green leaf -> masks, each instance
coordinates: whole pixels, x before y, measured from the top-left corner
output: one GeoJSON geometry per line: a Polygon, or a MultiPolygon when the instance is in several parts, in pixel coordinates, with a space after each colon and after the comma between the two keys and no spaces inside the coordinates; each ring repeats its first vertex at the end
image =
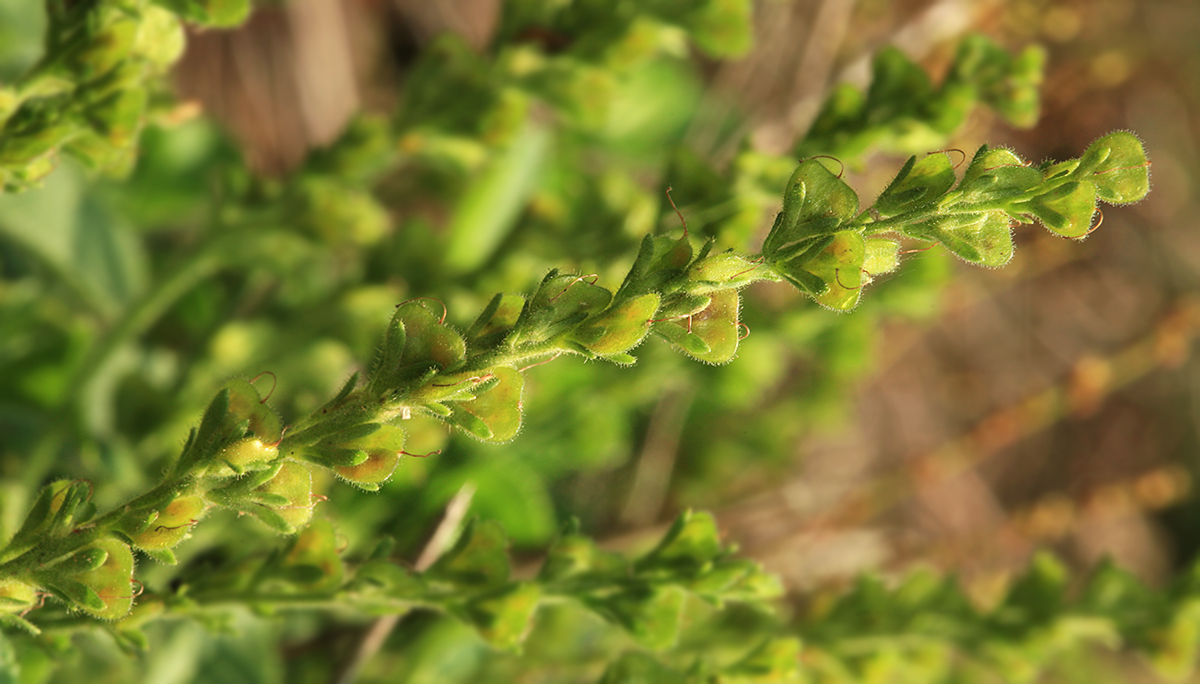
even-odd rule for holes
{"type": "Polygon", "coordinates": [[[712,301],[711,293],[703,295],[695,295],[682,292],[678,292],[667,296],[661,304],[656,316],[660,319],[666,319],[683,317],[695,315],[708,307],[712,301]]]}
{"type": "Polygon", "coordinates": [[[609,621],[623,628],[643,645],[654,650],[663,650],[673,647],[677,642],[681,626],[685,593],[680,587],[667,586],[652,588],[633,588],[600,598],[594,597],[584,597],[583,603],[609,621]]]}
{"type": "Polygon", "coordinates": [[[183,53],[186,41],[183,26],[174,13],[151,5],[143,8],[134,43],[131,47],[131,56],[135,56],[150,62],[156,70],[164,70],[176,62],[183,53]]]}
{"type": "Polygon", "coordinates": [[[566,332],[576,325],[605,310],[613,300],[613,295],[606,288],[596,285],[594,277],[560,274],[556,270],[550,272],[543,280],[534,294],[529,300],[515,327],[519,340],[523,342],[539,342],[553,338],[566,332]]]}
{"type": "Polygon", "coordinates": [[[596,317],[588,320],[571,331],[567,339],[582,345],[597,356],[609,357],[619,354],[635,347],[644,339],[650,330],[651,320],[658,310],[661,297],[656,293],[650,293],[627,300],[596,317]]]}
{"type": "Polygon", "coordinates": [[[140,551],[157,562],[166,565],[176,565],[178,562],[177,558],[172,549],[168,548],[147,549],[139,548],[140,551]]]}
{"type": "Polygon", "coordinates": [[[311,524],[293,540],[282,560],[282,568],[292,570],[303,569],[306,578],[296,583],[311,591],[329,591],[341,585],[345,572],[344,564],[338,552],[339,542],[330,520],[320,517],[311,524]]]}
{"type": "Polygon", "coordinates": [[[983,213],[973,213],[945,215],[904,228],[906,233],[917,238],[939,242],[956,255],[969,262],[988,267],[998,267],[1007,264],[1013,256],[1013,245],[1011,231],[1011,220],[1003,210],[983,213]]]}
{"type": "Polygon", "coordinates": [[[381,430],[384,426],[380,423],[368,422],[352,424],[335,431],[321,438],[319,444],[325,444],[341,446],[345,448],[361,448],[359,444],[366,444],[365,440],[381,430]]]}
{"type": "Polygon", "coordinates": [[[525,305],[525,298],[519,295],[496,294],[466,333],[467,342],[472,346],[485,347],[492,346],[499,343],[509,334],[516,323],[525,305]]]}
{"type": "Polygon", "coordinates": [[[639,572],[660,569],[675,571],[681,568],[693,569],[709,563],[723,552],[715,520],[710,513],[686,511],[677,518],[670,529],[654,550],[636,562],[635,566],[639,572]]]}
{"type": "Polygon", "coordinates": [[[55,571],[71,575],[94,570],[104,564],[108,556],[108,552],[100,547],[91,547],[80,551],[52,566],[55,571]]]}
{"type": "Polygon", "coordinates": [[[1179,601],[1174,607],[1174,614],[1164,625],[1153,630],[1145,641],[1144,646],[1150,663],[1158,673],[1174,681],[1178,681],[1193,674],[1196,668],[1197,653],[1200,648],[1200,606],[1195,600],[1179,601]]]}
{"type": "Polygon", "coordinates": [[[1096,209],[1097,187],[1089,181],[1066,183],[1048,192],[1013,206],[1019,211],[1027,211],[1038,217],[1048,229],[1064,237],[1075,238],[1087,235],[1091,228],[1096,209]]]}
{"type": "MultiPolygon", "coordinates": [[[[36,256],[82,302],[105,320],[112,320],[143,292],[147,278],[146,257],[142,242],[134,228],[104,204],[84,192],[84,179],[71,168],[62,168],[47,179],[43,187],[19,194],[0,194],[0,234],[12,239],[36,256]]],[[[0,147],[8,134],[0,129],[0,147]]]]}
{"type": "Polygon", "coordinates": [[[265,444],[272,445],[277,444],[282,436],[282,424],[277,414],[267,406],[257,389],[246,380],[234,380],[226,385],[229,395],[229,409],[234,421],[249,421],[249,429],[255,437],[265,444]]]}
{"type": "Polygon", "coordinates": [[[103,613],[107,607],[105,602],[93,588],[76,580],[65,578],[61,578],[51,582],[45,582],[45,586],[56,595],[79,608],[95,615],[103,613]]]}
{"type": "Polygon", "coordinates": [[[1078,177],[1088,173],[1087,179],[1096,184],[1096,196],[1101,200],[1115,205],[1141,201],[1149,191],[1149,165],[1142,143],[1131,132],[1119,131],[1102,137],[1093,143],[1082,156],[1075,173],[1078,177]]]}
{"type": "Polygon", "coordinates": [[[763,253],[768,261],[791,258],[801,249],[804,242],[810,238],[837,233],[841,226],[853,220],[858,212],[858,196],[850,187],[818,161],[814,159],[802,162],[790,178],[784,193],[783,207],[763,245],[763,253]]]}
{"type": "Polygon", "coordinates": [[[947,154],[941,153],[932,153],[918,161],[916,157],[910,157],[905,165],[876,201],[874,208],[883,217],[892,216],[931,205],[947,193],[957,183],[957,177],[947,154]]]}
{"type": "Polygon", "coordinates": [[[297,226],[318,237],[322,243],[332,246],[352,245],[367,246],[378,242],[389,229],[391,221],[387,210],[372,193],[351,185],[339,178],[304,178],[295,190],[293,221],[297,226]]]}
{"type": "Polygon", "coordinates": [[[32,610],[39,602],[38,590],[34,585],[18,580],[9,579],[0,581],[0,614],[7,613],[18,613],[32,610]]]}
{"type": "MultiPolygon", "coordinates": [[[[7,628],[13,631],[23,632],[30,635],[35,636],[41,634],[41,630],[35,625],[22,617],[18,615],[0,611],[0,626],[7,628]]],[[[6,643],[8,643],[4,637],[0,637],[6,643]]],[[[14,678],[10,681],[19,681],[14,678]]]]}
{"type": "Polygon", "coordinates": [[[623,579],[628,575],[629,565],[621,555],[604,551],[598,548],[592,539],[578,534],[566,534],[555,541],[549,552],[538,576],[540,582],[544,584],[567,583],[573,580],[588,581],[596,580],[609,581],[623,579]]]}
{"type": "Polygon", "coordinates": [[[516,583],[473,599],[464,606],[462,611],[484,639],[494,648],[517,652],[533,625],[533,621],[542,594],[538,584],[528,583],[516,583]]]}
{"type": "Polygon", "coordinates": [[[492,588],[501,586],[508,582],[510,569],[507,551],[508,539],[500,525],[494,521],[472,520],[467,526],[453,548],[441,557],[426,573],[427,579],[444,581],[461,587],[492,588]]]}
{"type": "Polygon", "coordinates": [[[551,134],[547,128],[529,120],[509,145],[492,159],[459,202],[449,228],[449,239],[444,264],[448,270],[459,273],[472,271],[484,264],[493,254],[515,225],[521,211],[536,187],[536,180],[550,149],[551,134]]]}
{"type": "Polygon", "coordinates": [[[441,307],[434,303],[421,299],[407,302],[397,307],[385,339],[384,348],[379,367],[373,374],[372,383],[376,389],[395,388],[411,382],[419,382],[429,376],[431,370],[442,370],[458,365],[465,357],[465,341],[461,335],[440,321],[441,307]],[[431,309],[434,305],[438,307],[439,315],[435,316],[431,309]],[[402,346],[402,350],[397,359],[394,349],[402,346]]]}
{"type": "MultiPolygon", "coordinates": [[[[731,287],[739,288],[751,283],[763,260],[751,260],[731,251],[727,251],[697,260],[688,270],[687,278],[694,283],[707,285],[712,290],[726,289],[731,287]]],[[[688,289],[693,295],[709,291],[692,285],[688,289]]]]}
{"type": "Polygon", "coordinates": [[[450,421],[458,424],[475,436],[486,441],[497,443],[507,442],[514,438],[520,430],[522,422],[522,396],[524,385],[524,376],[514,368],[502,366],[489,371],[499,381],[470,400],[450,402],[453,412],[450,417],[450,421]]]}
{"type": "Polygon", "coordinates": [[[990,149],[986,145],[979,148],[967,169],[957,189],[961,194],[960,202],[969,205],[974,202],[987,202],[1021,195],[1040,184],[1043,180],[1042,172],[1032,167],[1013,152],[1003,148],[990,149]]]}
{"type": "Polygon", "coordinates": [[[47,485],[41,489],[31,508],[22,526],[4,548],[2,559],[7,560],[15,557],[31,548],[50,534],[52,529],[69,527],[72,510],[69,504],[70,500],[79,496],[76,490],[77,483],[67,480],[58,480],[47,485]],[[68,504],[68,510],[64,510],[64,504],[68,504]]]}
{"type": "Polygon", "coordinates": [[[80,607],[101,619],[112,620],[125,616],[132,606],[134,589],[132,585],[134,561],[132,551],[128,545],[112,537],[98,540],[92,548],[104,551],[104,560],[99,566],[75,575],[73,579],[92,590],[101,603],[98,608],[89,594],[86,603],[80,603],[80,607]]]}
{"type": "Polygon", "coordinates": [[[361,464],[368,460],[369,456],[365,450],[353,447],[348,447],[325,443],[319,443],[304,448],[295,454],[299,457],[321,466],[329,468],[350,467],[361,464]]]}
{"type": "Polygon", "coordinates": [[[799,288],[813,296],[818,303],[836,311],[849,311],[857,305],[864,282],[863,266],[866,258],[866,244],[862,233],[855,231],[843,231],[825,239],[819,252],[812,253],[811,249],[783,263],[775,265],[776,271],[799,288]]]}
{"type": "Polygon", "coordinates": [[[312,476],[308,466],[295,461],[285,460],[271,479],[260,486],[257,490],[265,493],[282,495],[288,500],[288,504],[276,510],[267,509],[252,503],[247,509],[268,525],[286,534],[290,534],[308,524],[313,515],[312,476]]]}
{"type": "Polygon", "coordinates": [[[1039,88],[1042,78],[1045,51],[1038,46],[1029,46],[1015,57],[983,35],[971,34],[960,43],[957,56],[946,83],[969,83],[978,93],[980,99],[1000,112],[1012,125],[1024,128],[1032,126],[1039,116],[1039,88]]]}
{"type": "Polygon", "coordinates": [[[194,440],[191,444],[192,448],[185,451],[176,469],[180,472],[186,471],[198,460],[206,460],[213,457],[226,446],[244,435],[238,434],[238,423],[230,410],[231,403],[230,390],[225,388],[218,392],[206,407],[194,440]]]}
{"type": "Polygon", "coordinates": [[[397,314],[389,322],[384,335],[383,340],[370,371],[370,384],[373,389],[381,389],[391,385],[392,379],[396,376],[407,340],[407,335],[403,321],[397,314]]]}
{"type": "Polygon", "coordinates": [[[860,127],[865,115],[866,97],[864,92],[850,84],[842,83],[835,86],[826,99],[812,125],[797,148],[798,156],[811,156],[815,154],[847,154],[851,156],[861,153],[863,145],[850,143],[856,137],[853,132],[860,127]]]}
{"type": "Polygon", "coordinates": [[[736,354],[739,341],[739,322],[740,299],[738,291],[730,289],[712,293],[709,305],[697,313],[684,318],[665,321],[655,324],[654,329],[686,353],[698,360],[712,364],[723,364],[729,362],[736,354]]]}
{"type": "Polygon", "coordinates": [[[349,446],[367,453],[367,458],[363,462],[353,465],[336,467],[335,472],[346,480],[370,491],[376,490],[381,483],[385,482],[391,477],[399,462],[405,439],[405,433],[402,428],[391,425],[379,425],[377,429],[369,434],[355,439],[349,446]]]}
{"type": "Polygon", "coordinates": [[[378,590],[390,597],[403,600],[425,598],[429,593],[429,589],[421,577],[388,560],[379,559],[370,561],[358,567],[354,574],[354,583],[356,587],[366,585],[373,590],[378,590]]]}
{"type": "Polygon", "coordinates": [[[872,237],[865,239],[865,248],[866,254],[862,268],[868,275],[873,276],[892,272],[899,267],[899,244],[891,238],[872,237]]]}
{"type": "Polygon", "coordinates": [[[634,263],[615,296],[616,302],[661,290],[666,283],[683,273],[692,260],[693,249],[687,235],[678,238],[648,235],[643,238],[634,263]]]}

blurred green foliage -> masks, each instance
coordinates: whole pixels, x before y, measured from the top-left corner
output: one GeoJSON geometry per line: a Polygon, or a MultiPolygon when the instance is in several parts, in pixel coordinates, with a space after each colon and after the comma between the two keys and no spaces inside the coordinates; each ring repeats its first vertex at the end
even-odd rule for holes
{"type": "MultiPolygon", "coordinates": [[[[507,1],[488,49],[477,53],[450,35],[428,44],[406,74],[394,113],[358,115],[340,138],[282,179],[255,177],[210,120],[174,121],[161,75],[180,54],[184,21],[219,27],[239,23],[250,5],[229,1],[48,0],[44,14],[22,3],[0,1],[0,182],[0,221],[0,537],[15,539],[3,563],[41,534],[78,544],[67,557],[0,587],[10,628],[41,627],[40,636],[8,632],[0,646],[0,676],[19,681],[330,681],[374,614],[409,613],[363,674],[362,681],[850,681],[895,673],[909,681],[968,681],[974,670],[955,667],[960,649],[1015,677],[1039,670],[1043,622],[1002,608],[981,618],[951,586],[918,577],[893,592],[866,579],[825,614],[792,625],[764,603],[780,589],[752,563],[730,555],[706,514],[683,514],[659,546],[630,560],[601,550],[579,531],[616,528],[635,458],[666,395],[684,403],[669,507],[713,506],[759,487],[787,469],[798,437],[839,420],[845,386],[870,369],[881,319],[935,315],[950,261],[939,252],[901,260],[896,242],[865,237],[888,229],[939,242],[965,260],[1000,266],[1011,252],[1009,219],[1034,217],[1072,238],[1089,230],[1096,200],[1122,202],[1139,197],[1140,148],[1118,135],[1064,166],[1035,169],[1005,150],[981,149],[960,183],[943,154],[912,159],[866,217],[855,193],[820,162],[763,154],[742,140],[727,164],[688,148],[685,134],[709,99],[700,60],[736,59],[752,47],[749,0],[507,1]],[[461,431],[418,411],[390,436],[349,420],[303,446],[315,469],[316,521],[292,539],[277,536],[303,526],[309,510],[248,444],[299,438],[355,371],[367,371],[369,390],[429,391],[421,364],[487,346],[512,334],[569,341],[562,349],[626,364],[648,325],[695,359],[728,365],[699,365],[657,339],[638,347],[635,369],[570,356],[539,367],[506,365],[465,395],[430,398],[461,431]],[[142,514],[167,517],[192,480],[154,489],[163,473],[191,474],[232,479],[204,494],[232,511],[213,511],[185,542],[114,506],[149,490],[142,514]],[[427,572],[409,572],[395,559],[417,557],[452,497],[471,486],[471,524],[427,572]],[[67,607],[114,619],[130,597],[105,590],[125,569],[126,545],[70,537],[109,521],[140,550],[137,577],[146,590],[127,619],[102,624],[67,607]],[[536,578],[513,580],[507,545],[547,557],[536,578]],[[386,482],[362,469],[379,449],[433,458],[404,458],[386,482]],[[829,308],[857,310],[842,317],[781,286],[737,291],[753,280],[785,278],[829,308]],[[928,644],[911,649],[907,609],[929,616],[928,644]],[[22,620],[34,583],[57,595],[22,620]],[[288,432],[251,407],[266,394],[288,432]],[[481,406],[502,392],[524,417],[481,406]],[[864,633],[879,638],[876,658],[855,650],[864,633]],[[687,241],[665,194],[669,185],[687,223],[687,241]],[[608,312],[564,323],[565,307],[608,312]],[[335,473],[378,494],[336,483],[335,473]],[[785,198],[771,237],[764,229],[785,198]]],[[[869,90],[836,89],[796,154],[833,155],[854,166],[869,149],[919,155],[942,146],[976,106],[987,105],[1018,126],[1036,120],[1041,52],[1009,53],[981,37],[967,38],[940,86],[898,51],[881,51],[869,90]]],[[[1168,659],[1192,623],[1190,602],[1082,603],[1115,623],[1120,637],[1168,659]],[[1152,604],[1154,619],[1126,634],[1152,604]]],[[[1054,569],[1039,563],[1008,600],[1021,609],[1023,592],[1054,569]]],[[[1151,596],[1120,578],[1120,596],[1151,596]]]]}

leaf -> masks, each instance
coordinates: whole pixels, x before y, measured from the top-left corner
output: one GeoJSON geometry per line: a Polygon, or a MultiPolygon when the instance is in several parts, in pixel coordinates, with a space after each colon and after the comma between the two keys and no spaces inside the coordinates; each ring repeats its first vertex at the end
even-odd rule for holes
{"type": "Polygon", "coordinates": [[[1091,229],[1092,220],[1096,212],[1097,188],[1092,182],[1083,181],[1066,183],[1048,192],[1013,206],[1019,211],[1028,211],[1039,218],[1048,229],[1064,237],[1075,238],[1086,236],[1091,229]]]}
{"type": "Polygon", "coordinates": [[[311,591],[329,591],[341,585],[345,572],[344,565],[338,551],[339,543],[331,523],[325,518],[316,520],[294,539],[282,562],[285,569],[307,568],[306,579],[296,582],[311,591]]]}
{"type": "Polygon", "coordinates": [[[858,196],[850,187],[818,161],[810,159],[801,163],[789,180],[784,193],[783,207],[763,246],[763,253],[768,261],[791,258],[807,239],[837,233],[842,225],[853,220],[858,212],[858,196]]]}
{"type": "Polygon", "coordinates": [[[621,301],[641,295],[658,291],[668,282],[682,273],[692,261],[693,251],[691,243],[686,235],[676,238],[662,236],[646,235],[643,239],[634,263],[615,296],[616,300],[621,301]]]}
{"type": "Polygon", "coordinates": [[[182,473],[194,466],[198,460],[207,461],[216,457],[222,449],[235,441],[244,437],[248,423],[239,421],[231,409],[231,393],[229,388],[223,388],[214,397],[206,408],[195,436],[185,451],[176,467],[176,471],[182,473]]]}
{"type": "Polygon", "coordinates": [[[79,551],[52,566],[56,572],[72,575],[97,569],[102,566],[109,556],[106,550],[96,545],[79,551]]]}
{"type": "Polygon", "coordinates": [[[56,528],[69,527],[72,514],[69,502],[80,495],[77,485],[82,485],[86,496],[86,485],[68,480],[58,480],[47,485],[41,489],[31,508],[22,526],[3,549],[3,560],[9,560],[42,541],[56,528]],[[64,504],[68,505],[68,510],[64,510],[64,504]]]}
{"type": "Polygon", "coordinates": [[[872,237],[865,240],[865,249],[866,253],[862,268],[868,275],[873,276],[892,272],[899,267],[899,245],[895,240],[888,238],[872,237]]]}
{"type": "Polygon", "coordinates": [[[694,569],[709,563],[723,552],[715,520],[712,515],[706,512],[697,512],[686,511],[678,517],[656,548],[635,563],[635,568],[640,572],[658,569],[678,572],[679,568],[694,569]]]}
{"type": "Polygon", "coordinates": [[[551,132],[545,127],[530,120],[526,122],[517,136],[510,141],[507,149],[501,151],[490,160],[481,175],[476,178],[458,204],[449,227],[449,238],[444,263],[446,269],[456,273],[472,272],[490,259],[503,240],[515,226],[520,212],[535,189],[537,177],[550,149],[551,132]]]}
{"type": "Polygon", "coordinates": [[[1141,201],[1149,191],[1149,164],[1142,144],[1137,137],[1127,131],[1118,131],[1102,137],[1090,145],[1082,156],[1075,172],[1077,176],[1089,174],[1088,179],[1095,183],[1097,197],[1101,200],[1115,205],[1141,201]]]}
{"type": "Polygon", "coordinates": [[[349,446],[366,452],[368,459],[355,465],[335,467],[335,470],[339,476],[369,491],[377,490],[380,484],[387,481],[392,475],[399,462],[405,439],[405,432],[401,427],[384,424],[370,434],[354,440],[349,446]]]}
{"type": "MultiPolygon", "coordinates": [[[[34,636],[41,634],[41,630],[37,626],[18,615],[0,611],[0,626],[16,631],[22,632],[34,636]]],[[[0,638],[5,645],[9,643],[7,639],[0,638]]],[[[10,681],[19,681],[15,677],[10,681]]]]}
{"type": "Polygon", "coordinates": [[[861,90],[847,83],[842,83],[835,86],[826,99],[813,123],[797,148],[797,153],[801,156],[811,156],[815,154],[843,154],[856,155],[862,151],[858,145],[851,146],[847,144],[854,136],[855,130],[859,127],[865,116],[866,96],[861,90]]]}
{"type": "Polygon", "coordinates": [[[729,362],[736,355],[739,339],[738,318],[741,298],[736,290],[730,289],[712,293],[709,305],[697,313],[687,317],[658,323],[654,329],[690,356],[706,363],[721,364],[729,362]]]}
{"type": "Polygon", "coordinates": [[[1037,121],[1040,106],[1038,88],[1042,80],[1045,51],[1037,46],[1031,46],[1015,56],[981,34],[971,34],[961,42],[954,63],[946,81],[947,85],[968,84],[978,93],[978,99],[999,111],[1014,127],[1029,128],[1037,121]]]}
{"type": "Polygon", "coordinates": [[[326,468],[332,468],[356,466],[368,460],[369,456],[365,450],[354,447],[345,447],[330,443],[322,442],[304,448],[294,455],[326,468]]]}
{"type": "Polygon", "coordinates": [[[0,580],[0,614],[7,613],[18,613],[31,609],[38,603],[38,593],[36,587],[26,582],[10,579],[0,580]]]}
{"type": "Polygon", "coordinates": [[[473,346],[486,347],[495,345],[505,338],[511,331],[524,307],[525,298],[519,295],[497,294],[467,331],[466,336],[469,344],[473,346]]]}
{"type": "Polygon", "coordinates": [[[458,424],[475,436],[486,441],[497,443],[506,442],[514,438],[520,430],[522,422],[522,396],[525,376],[513,368],[501,365],[488,371],[499,381],[470,400],[449,402],[453,411],[449,420],[458,424]]]}
{"type": "Polygon", "coordinates": [[[946,194],[957,183],[957,177],[947,154],[941,153],[932,153],[918,161],[916,157],[911,157],[902,169],[875,202],[874,208],[882,216],[887,217],[918,209],[932,204],[946,194]]]}
{"type": "MultiPolygon", "coordinates": [[[[759,269],[762,259],[752,261],[731,251],[727,251],[697,260],[688,270],[687,277],[691,282],[708,284],[712,290],[726,289],[730,287],[741,287],[753,281],[753,274],[759,269]]],[[[693,286],[689,289],[692,294],[702,294],[705,290],[693,286]]]]}
{"type": "Polygon", "coordinates": [[[176,62],[183,53],[186,40],[182,23],[173,13],[161,7],[150,5],[143,8],[134,43],[131,47],[131,56],[136,56],[149,62],[157,69],[166,69],[176,62]]]}
{"type": "Polygon", "coordinates": [[[139,550],[146,554],[151,559],[159,563],[172,566],[178,563],[177,557],[171,548],[164,548],[148,549],[139,547],[139,550]]]}
{"type": "Polygon", "coordinates": [[[536,583],[516,583],[473,599],[464,606],[462,611],[483,638],[494,648],[510,651],[518,651],[533,625],[533,621],[541,598],[541,590],[536,583]]]}
{"type": "Polygon", "coordinates": [[[500,525],[494,521],[472,520],[466,527],[455,546],[440,558],[426,573],[427,579],[444,581],[461,587],[490,588],[502,586],[508,581],[510,569],[507,551],[508,539],[500,525]]]}
{"type": "Polygon", "coordinates": [[[109,537],[96,542],[92,547],[101,550],[105,553],[104,561],[98,567],[75,575],[73,579],[93,591],[101,602],[99,607],[92,601],[91,596],[87,596],[87,602],[79,606],[101,619],[112,620],[125,616],[132,606],[134,589],[132,585],[134,561],[130,547],[117,539],[109,537]]]}
{"type": "Polygon", "coordinates": [[[96,590],[74,579],[62,578],[45,582],[45,586],[57,596],[79,608],[95,615],[99,615],[107,609],[106,603],[99,595],[96,590]]]}
{"type": "Polygon", "coordinates": [[[575,580],[588,581],[612,581],[625,578],[629,572],[629,564],[621,555],[601,550],[592,539],[578,534],[566,534],[555,540],[537,577],[542,584],[565,583],[575,580]]]}
{"type": "Polygon", "coordinates": [[[580,344],[597,356],[608,357],[624,352],[637,346],[646,336],[650,330],[651,320],[658,310],[661,297],[656,293],[648,293],[628,300],[585,322],[571,331],[568,339],[580,344]]]}
{"type": "Polygon", "coordinates": [[[239,502],[239,504],[230,506],[242,513],[252,516],[279,534],[292,534],[296,532],[297,528],[288,518],[282,515],[280,511],[262,504],[245,502],[239,502]]]}
{"type": "Polygon", "coordinates": [[[391,386],[391,381],[396,377],[407,340],[407,336],[403,321],[397,314],[389,322],[384,334],[383,340],[370,371],[370,386],[375,389],[381,389],[387,386],[391,386]]]}
{"type": "Polygon", "coordinates": [[[606,619],[626,630],[643,645],[653,650],[663,650],[673,647],[677,642],[681,626],[685,593],[680,587],[667,586],[651,588],[632,588],[603,598],[587,597],[583,599],[584,604],[606,619]]]}
{"type": "Polygon", "coordinates": [[[962,194],[960,202],[968,205],[973,202],[988,202],[1024,194],[1029,190],[1039,185],[1043,180],[1042,172],[1030,166],[1012,151],[1002,148],[989,148],[985,145],[979,149],[965,172],[958,189],[962,194]]]}
{"type": "Polygon", "coordinates": [[[426,300],[413,300],[400,305],[394,315],[387,334],[379,368],[373,373],[372,384],[379,389],[393,388],[412,382],[419,382],[430,375],[430,371],[444,370],[460,363],[465,357],[465,339],[432,313],[426,300]],[[395,354],[395,348],[402,348],[398,358],[395,354]]]}
{"type": "Polygon", "coordinates": [[[613,294],[603,287],[594,284],[594,278],[564,274],[552,270],[544,279],[527,304],[515,328],[519,340],[523,342],[539,342],[557,337],[576,325],[605,310],[613,299],[613,294]]]}
{"type": "Polygon", "coordinates": [[[823,248],[814,254],[809,251],[781,264],[776,264],[775,270],[799,288],[813,296],[818,303],[836,311],[847,311],[853,309],[858,303],[864,281],[863,267],[866,257],[866,245],[862,233],[855,231],[842,231],[826,239],[823,248]]]}
{"type": "Polygon", "coordinates": [[[1010,217],[1002,210],[983,213],[954,214],[935,218],[928,221],[906,227],[905,232],[914,237],[939,242],[956,255],[969,262],[989,267],[1003,266],[1011,260],[1013,253],[1010,217]]]}
{"type": "Polygon", "coordinates": [[[381,559],[367,562],[356,569],[353,582],[355,587],[367,586],[374,590],[378,590],[393,598],[404,600],[421,599],[429,594],[428,588],[422,578],[390,561],[381,559]]]}
{"type": "Polygon", "coordinates": [[[259,488],[260,492],[283,495],[289,503],[273,511],[251,503],[248,510],[256,514],[262,511],[269,511],[274,515],[262,514],[257,517],[284,534],[290,534],[308,524],[313,514],[312,485],[312,476],[308,466],[295,461],[285,460],[274,477],[259,488]]]}
{"type": "Polygon", "coordinates": [[[40,259],[75,295],[104,319],[113,319],[145,289],[147,272],[145,252],[135,230],[96,199],[84,193],[83,180],[77,172],[64,168],[47,178],[43,187],[18,194],[0,194],[0,234],[8,236],[40,259]]]}

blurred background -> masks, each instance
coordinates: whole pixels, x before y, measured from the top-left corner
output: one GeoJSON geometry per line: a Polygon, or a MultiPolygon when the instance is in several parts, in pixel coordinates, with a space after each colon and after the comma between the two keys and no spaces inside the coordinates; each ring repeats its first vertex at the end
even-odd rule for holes
{"type": "MultiPolygon", "coordinates": [[[[668,185],[692,235],[716,237],[718,246],[756,251],[812,121],[834,84],[869,85],[873,54],[892,45],[941,80],[963,35],[979,32],[1013,52],[1035,43],[1047,51],[1040,118],[1032,128],[1015,129],[991,109],[977,107],[954,135],[910,152],[1003,145],[1034,161],[1071,158],[1109,130],[1129,129],[1143,139],[1153,164],[1151,196],[1137,206],[1106,207],[1102,227],[1083,241],[1065,241],[1036,226],[1018,227],[1014,262],[994,272],[969,267],[937,249],[905,255],[901,269],[872,283],[855,313],[833,314],[779,284],[757,284],[743,294],[749,335],[732,365],[710,368],[682,358],[658,339],[642,345],[634,369],[564,358],[528,371],[525,430],[509,445],[485,445],[414,420],[407,450],[441,456],[407,460],[380,495],[326,482],[327,510],[353,551],[388,533],[415,557],[448,501],[467,482],[475,486],[472,513],[501,521],[531,568],[564,519],[574,516],[613,549],[642,549],[684,507],[711,509],[727,535],[803,598],[869,569],[893,574],[922,564],[955,571],[984,599],[1046,546],[1080,570],[1108,556],[1152,583],[1162,583],[1200,551],[1200,510],[1190,492],[1197,470],[1200,371],[1191,349],[1200,325],[1197,166],[1200,6],[1191,0],[757,1],[749,24],[730,1],[705,16],[640,15],[610,32],[517,21],[535,3],[497,0],[295,0],[262,3],[245,27],[193,34],[128,180],[103,179],[64,162],[42,189],[0,198],[0,463],[5,481],[0,523],[10,534],[39,483],[51,476],[87,476],[109,504],[145,487],[177,449],[215,391],[230,377],[272,372],[279,378],[273,402],[288,422],[313,409],[368,358],[394,304],[421,295],[444,301],[452,322],[464,329],[494,292],[525,292],[552,266],[594,274],[615,287],[646,232],[680,230],[663,192],[668,185]],[[124,343],[97,356],[94,343],[150,299],[156,315],[124,343]],[[217,256],[199,266],[189,257],[203,246],[217,256]]],[[[0,0],[0,79],[12,78],[38,57],[41,17],[20,0],[0,0]]],[[[884,187],[908,154],[841,158],[864,204],[884,187]]],[[[180,558],[211,555],[236,527],[218,520],[200,527],[180,558]]],[[[286,641],[294,659],[337,628],[302,621],[286,641]]],[[[243,539],[271,540],[238,524],[243,539]]],[[[151,565],[148,584],[170,575],[151,565]]]]}

